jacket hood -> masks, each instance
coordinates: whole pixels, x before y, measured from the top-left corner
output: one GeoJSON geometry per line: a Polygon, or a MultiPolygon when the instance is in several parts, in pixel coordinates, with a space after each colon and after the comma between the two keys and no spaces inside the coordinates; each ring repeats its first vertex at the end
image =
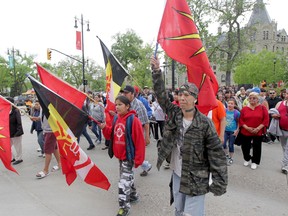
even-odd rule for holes
{"type": "Polygon", "coordinates": [[[128,113],[123,116],[118,115],[118,117],[119,117],[124,120],[126,120],[129,116],[134,114],[135,115],[136,115],[136,111],[134,110],[129,110],[128,113]]]}

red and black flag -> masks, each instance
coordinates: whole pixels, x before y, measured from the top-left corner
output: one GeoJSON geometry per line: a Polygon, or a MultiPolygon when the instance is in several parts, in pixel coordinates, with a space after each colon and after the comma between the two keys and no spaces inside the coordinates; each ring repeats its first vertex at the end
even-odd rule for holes
{"type": "Polygon", "coordinates": [[[7,169],[17,173],[17,171],[12,167],[11,162],[12,156],[11,152],[10,137],[10,128],[9,130],[10,123],[9,116],[11,109],[11,103],[5,99],[5,98],[0,95],[0,143],[0,158],[7,169]]]}
{"type": "Polygon", "coordinates": [[[210,65],[206,52],[195,24],[189,7],[186,0],[167,0],[162,19],[157,40],[165,51],[169,57],[187,66],[188,81],[196,84],[199,89],[198,102],[198,107],[201,112],[206,113],[217,106],[216,97],[215,97],[218,90],[218,83],[215,75],[210,65]]]}
{"type": "Polygon", "coordinates": [[[84,126],[88,120],[88,115],[84,112],[52,91],[32,77],[28,75],[41,106],[51,128],[57,140],[61,161],[62,171],[65,175],[67,184],[70,185],[76,178],[78,174],[86,183],[108,190],[110,186],[110,184],[106,176],[102,172],[91,160],[80,147],[77,142],[77,137],[81,135],[84,126]]]}
{"type": "Polygon", "coordinates": [[[107,103],[105,111],[107,124],[111,124],[113,119],[109,113],[110,110],[115,112],[115,100],[118,95],[125,78],[128,74],[126,70],[124,68],[119,62],[114,55],[110,52],[106,46],[101,40],[102,39],[98,38],[99,39],[103,54],[106,71],[106,99],[107,103]]]}
{"type": "Polygon", "coordinates": [[[50,89],[71,103],[80,109],[82,109],[82,107],[86,98],[87,98],[86,94],[80,91],[66,82],[62,80],[53,74],[43,67],[36,63],[38,73],[40,77],[42,83],[50,89]]]}

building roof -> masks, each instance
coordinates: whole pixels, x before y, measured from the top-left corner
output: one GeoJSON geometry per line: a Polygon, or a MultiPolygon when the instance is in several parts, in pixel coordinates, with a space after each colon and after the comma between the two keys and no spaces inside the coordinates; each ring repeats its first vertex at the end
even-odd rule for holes
{"type": "Polygon", "coordinates": [[[259,23],[262,24],[269,24],[271,23],[271,19],[269,15],[265,5],[263,1],[264,0],[257,0],[257,2],[254,6],[253,11],[250,18],[248,23],[247,26],[251,26],[259,23]]]}

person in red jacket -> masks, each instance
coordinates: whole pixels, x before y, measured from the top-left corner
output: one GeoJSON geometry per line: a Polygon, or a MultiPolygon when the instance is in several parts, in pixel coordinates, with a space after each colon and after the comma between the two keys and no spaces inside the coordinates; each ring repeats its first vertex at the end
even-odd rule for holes
{"type": "Polygon", "coordinates": [[[100,128],[103,129],[103,134],[106,139],[112,139],[109,148],[109,156],[118,158],[120,163],[120,179],[118,184],[119,192],[119,210],[117,215],[122,216],[128,215],[130,211],[130,203],[135,202],[139,200],[139,196],[136,191],[134,184],[134,176],[133,167],[137,168],[137,167],[143,163],[145,156],[145,141],[143,133],[142,125],[140,121],[136,116],[136,112],[133,110],[129,111],[130,107],[130,102],[128,98],[124,96],[118,96],[115,101],[116,108],[117,114],[114,118],[112,126],[109,126],[104,123],[100,124],[100,128]]]}
{"type": "Polygon", "coordinates": [[[241,111],[239,122],[240,131],[241,135],[241,147],[243,155],[244,161],[244,166],[248,166],[251,159],[251,169],[255,170],[260,163],[261,158],[262,144],[262,135],[265,134],[269,123],[269,117],[268,112],[265,106],[259,104],[259,94],[255,92],[251,92],[248,97],[249,103],[248,105],[244,107],[241,111]],[[252,155],[250,153],[251,148],[253,142],[252,155]]]}

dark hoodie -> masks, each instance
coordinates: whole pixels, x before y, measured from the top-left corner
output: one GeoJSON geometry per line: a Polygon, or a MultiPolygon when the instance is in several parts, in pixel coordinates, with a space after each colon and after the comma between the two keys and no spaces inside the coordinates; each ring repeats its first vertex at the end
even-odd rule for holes
{"type": "Polygon", "coordinates": [[[10,122],[10,137],[12,138],[14,137],[18,137],[24,134],[22,125],[21,116],[20,112],[14,107],[13,106],[9,116],[10,122]]]}

